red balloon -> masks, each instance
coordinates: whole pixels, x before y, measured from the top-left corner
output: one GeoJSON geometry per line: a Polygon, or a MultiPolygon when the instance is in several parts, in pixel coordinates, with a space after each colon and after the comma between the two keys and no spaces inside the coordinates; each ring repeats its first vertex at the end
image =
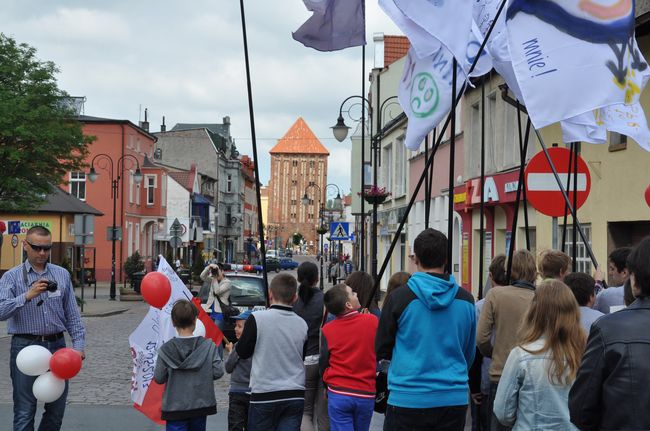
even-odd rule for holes
{"type": "Polygon", "coordinates": [[[80,353],[70,348],[63,348],[58,350],[51,356],[49,364],[51,372],[58,378],[66,380],[70,379],[77,375],[81,369],[82,365],[82,359],[80,353]]]}
{"type": "Polygon", "coordinates": [[[157,272],[151,272],[145,275],[141,283],[141,293],[145,301],[152,306],[156,308],[162,309],[169,300],[171,293],[171,285],[168,278],[163,273],[157,272]]]}
{"type": "Polygon", "coordinates": [[[648,206],[650,206],[650,185],[646,188],[645,193],[645,199],[648,206]]]}

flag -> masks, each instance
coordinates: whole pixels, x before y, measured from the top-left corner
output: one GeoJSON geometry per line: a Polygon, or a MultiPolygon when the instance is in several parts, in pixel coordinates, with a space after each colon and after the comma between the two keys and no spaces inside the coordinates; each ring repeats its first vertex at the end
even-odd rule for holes
{"type": "Polygon", "coordinates": [[[604,123],[597,121],[597,117],[598,111],[590,111],[560,122],[564,142],[588,142],[598,144],[602,144],[607,142],[607,131],[604,123]]]}
{"type": "Polygon", "coordinates": [[[444,45],[458,61],[466,75],[465,61],[472,23],[472,0],[380,0],[379,4],[386,13],[404,33],[408,37],[415,52],[415,56],[419,59],[431,56],[438,52],[440,43],[444,45]]]}
{"type": "Polygon", "coordinates": [[[166,305],[161,309],[150,307],[142,321],[129,337],[130,348],[133,361],[133,367],[131,389],[131,396],[135,408],[156,423],[164,423],[159,416],[164,385],[157,385],[153,379],[158,350],[163,343],[176,336],[176,332],[171,321],[171,310],[175,302],[180,299],[186,299],[192,301],[196,306],[198,300],[199,318],[206,328],[206,337],[211,339],[218,345],[224,336],[200,305],[200,300],[192,297],[190,292],[164,257],[160,256],[159,271],[169,278],[172,288],[170,298],[166,305]]]}
{"type": "MultiPolygon", "coordinates": [[[[425,136],[436,127],[451,109],[453,101],[452,96],[453,57],[450,51],[440,43],[438,49],[433,55],[418,59],[413,48],[410,48],[405,62],[404,71],[400,82],[398,98],[401,105],[408,118],[408,123],[405,141],[406,147],[414,151],[419,148],[425,136]]],[[[461,66],[457,65],[457,78],[456,95],[462,89],[465,78],[461,66]]]]}
{"type": "Polygon", "coordinates": [[[365,0],[303,0],[305,7],[314,13],[301,27],[292,34],[293,38],[306,46],[321,51],[333,51],[355,46],[365,45],[365,0]]]}
{"type": "Polygon", "coordinates": [[[561,0],[512,0],[508,3],[506,19],[508,45],[517,79],[531,120],[537,129],[559,121],[571,118],[610,105],[636,103],[648,77],[648,67],[641,57],[634,41],[634,1],[623,1],[610,5],[591,1],[561,0]]]}
{"type": "MultiPolygon", "coordinates": [[[[477,56],[484,39],[484,36],[481,32],[477,24],[473,20],[466,52],[464,69],[469,71],[477,56]]],[[[471,77],[477,77],[482,76],[490,72],[493,67],[493,61],[486,48],[480,54],[479,60],[476,63],[475,67],[469,75],[471,77]]]]}

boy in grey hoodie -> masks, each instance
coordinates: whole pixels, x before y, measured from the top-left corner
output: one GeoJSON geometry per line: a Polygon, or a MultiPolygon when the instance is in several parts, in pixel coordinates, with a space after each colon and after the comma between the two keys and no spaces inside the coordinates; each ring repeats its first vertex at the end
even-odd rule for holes
{"type": "MultiPolygon", "coordinates": [[[[227,343],[225,349],[229,354],[224,364],[227,373],[231,374],[229,393],[228,426],[228,431],[244,431],[247,427],[248,412],[250,403],[250,378],[252,363],[252,358],[241,359],[234,348],[233,343],[227,343]]],[[[235,335],[238,340],[241,337],[246,320],[251,315],[251,311],[247,310],[239,315],[234,317],[235,323],[235,335]]]]}
{"type": "Polygon", "coordinates": [[[221,377],[224,373],[221,359],[217,352],[217,347],[212,341],[200,336],[193,335],[199,310],[188,300],[179,300],[174,304],[171,314],[172,322],[179,335],[163,344],[159,350],[153,379],[160,384],[166,383],[162,403],[162,419],[167,421],[166,429],[177,431],[205,431],[207,415],[216,414],[216,400],[212,381],[221,377]]]}

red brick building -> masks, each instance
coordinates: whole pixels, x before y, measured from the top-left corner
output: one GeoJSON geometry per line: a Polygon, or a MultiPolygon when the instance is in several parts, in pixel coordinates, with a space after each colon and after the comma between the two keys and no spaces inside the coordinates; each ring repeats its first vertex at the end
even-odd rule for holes
{"type": "Polygon", "coordinates": [[[259,240],[258,217],[258,210],[255,180],[255,164],[249,156],[244,155],[240,157],[241,167],[241,173],[243,178],[244,190],[244,208],[242,214],[244,250],[246,260],[250,261],[255,260],[257,253],[257,245],[259,240]]]}
{"type": "Polygon", "coordinates": [[[329,153],[302,118],[298,118],[287,132],[270,151],[271,157],[271,178],[269,182],[268,231],[268,239],[277,247],[283,248],[290,244],[290,237],[295,233],[302,234],[310,252],[316,252],[318,245],[316,230],[319,222],[319,209],[327,181],[327,161],[329,153]],[[306,207],[301,200],[306,192],[311,201],[306,207]],[[312,188],[309,184],[316,184],[312,188]]]}

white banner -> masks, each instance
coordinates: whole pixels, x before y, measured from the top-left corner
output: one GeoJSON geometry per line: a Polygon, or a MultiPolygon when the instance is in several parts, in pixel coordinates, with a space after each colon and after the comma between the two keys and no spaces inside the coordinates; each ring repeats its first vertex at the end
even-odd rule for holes
{"type": "Polygon", "coordinates": [[[158,350],[163,343],[174,337],[176,333],[171,322],[171,309],[176,301],[180,299],[192,300],[192,296],[190,292],[162,255],[157,270],[167,276],[171,283],[172,289],[169,301],[162,310],[151,307],[142,321],[129,337],[133,366],[131,390],[131,397],[134,403],[141,405],[153,376],[158,350]]]}
{"type": "MultiPolygon", "coordinates": [[[[453,58],[450,52],[440,43],[439,48],[433,55],[418,60],[412,47],[409,51],[400,83],[398,99],[409,120],[407,130],[405,142],[406,147],[412,150],[418,150],[426,134],[435,128],[451,109],[452,103],[452,86],[453,58]]],[[[457,94],[461,89],[465,80],[462,68],[457,66],[457,94]]]]}
{"type": "Polygon", "coordinates": [[[644,62],[639,61],[634,42],[634,9],[632,0],[605,6],[602,2],[571,0],[508,0],[506,21],[509,49],[517,79],[530,117],[535,127],[539,129],[553,123],[605,106],[623,103],[630,104],[636,102],[648,76],[648,69],[644,62]]]}

